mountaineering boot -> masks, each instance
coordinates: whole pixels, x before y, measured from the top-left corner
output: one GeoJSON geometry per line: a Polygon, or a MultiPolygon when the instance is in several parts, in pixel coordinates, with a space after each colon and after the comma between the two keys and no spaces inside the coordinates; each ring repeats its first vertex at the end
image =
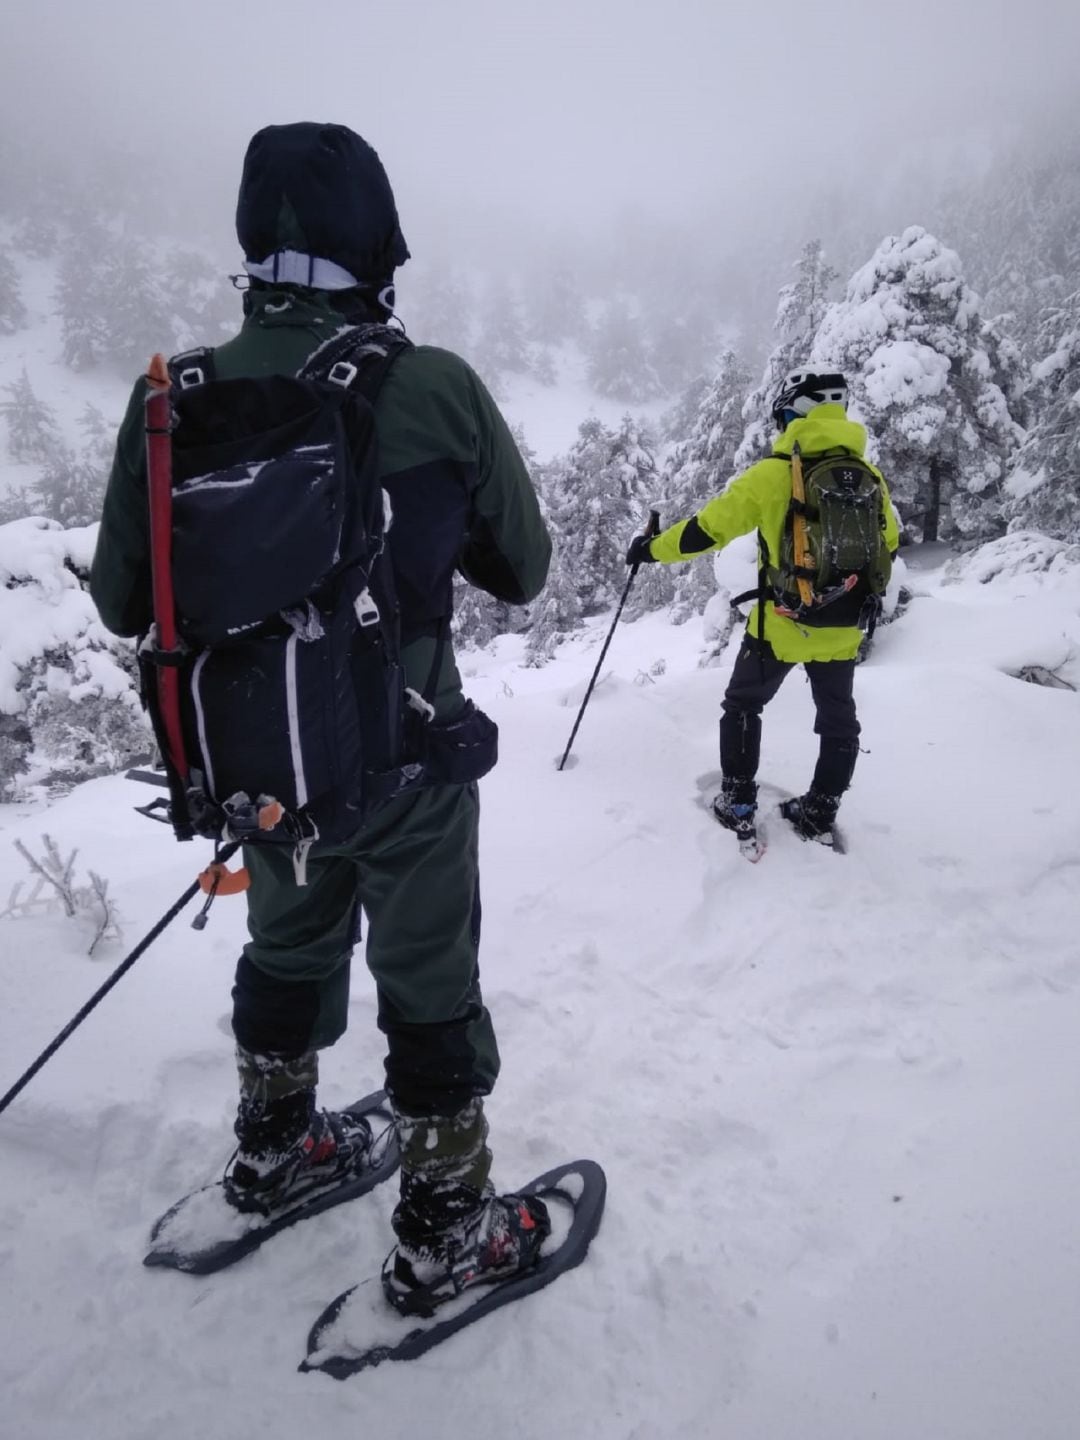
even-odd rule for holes
{"type": "Polygon", "coordinates": [[[235,1130],[239,1145],[223,1180],[226,1199],[239,1211],[269,1214],[362,1171],[372,1149],[373,1137],[369,1120],[355,1114],[315,1111],[315,1090],[318,1078],[318,1053],[312,1050],[293,1058],[255,1054],[238,1046],[237,1059],[241,1091],[235,1130]]]}
{"type": "Polygon", "coordinates": [[[537,1260],[551,1228],[546,1205],[535,1196],[496,1195],[488,1177],[491,1160],[481,1098],[475,1098],[454,1116],[410,1116],[394,1109],[402,1157],[401,1196],[391,1221],[398,1241],[383,1267],[382,1282],[387,1299],[400,1314],[425,1317],[470,1286],[498,1282],[528,1270],[537,1260]]]}
{"type": "Polygon", "coordinates": [[[823,792],[812,785],[805,795],[783,801],[779,808],[783,816],[803,839],[831,843],[833,832],[841,797],[823,792]]]}
{"type": "Polygon", "coordinates": [[[733,831],[740,840],[749,840],[754,836],[756,824],[757,788],[756,781],[724,777],[720,793],[713,800],[713,815],[723,827],[733,831]]]}

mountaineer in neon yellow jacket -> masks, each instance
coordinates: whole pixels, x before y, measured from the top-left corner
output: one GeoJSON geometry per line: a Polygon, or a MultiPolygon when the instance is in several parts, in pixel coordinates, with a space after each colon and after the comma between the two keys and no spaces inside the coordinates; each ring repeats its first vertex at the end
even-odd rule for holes
{"type": "MultiPolygon", "coordinates": [[[[805,795],[783,803],[782,812],[802,836],[830,843],[841,796],[850,784],[858,751],[859,728],[852,691],[855,662],[863,633],[858,623],[827,624],[830,612],[823,606],[814,623],[802,623],[798,614],[779,613],[776,601],[767,599],[763,617],[755,604],[724,700],[720,731],[722,790],[714,802],[714,815],[755,853],[756,777],[760,752],[761,712],[795,664],[804,664],[812,687],[820,749],[812,784],[805,795]]],[[[824,452],[863,459],[866,430],[846,417],[847,386],[842,375],[817,373],[805,369],[789,372],[773,400],[773,415],[780,429],[769,457],[751,466],[697,513],[651,538],[639,535],[629,548],[627,564],[682,561],[723,548],[735,538],[757,530],[762,568],[776,564],[792,504],[792,456],[796,445],[807,466],[824,452]]],[[[871,466],[880,486],[882,539],[889,555],[895,554],[900,538],[885,479],[871,466]]]]}

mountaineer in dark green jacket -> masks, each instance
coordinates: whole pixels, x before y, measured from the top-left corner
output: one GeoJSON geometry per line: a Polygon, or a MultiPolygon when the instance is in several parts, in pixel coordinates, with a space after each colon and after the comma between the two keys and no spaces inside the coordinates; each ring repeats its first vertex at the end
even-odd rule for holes
{"type": "MultiPolygon", "coordinates": [[[[500,1068],[495,1036],[479,985],[478,792],[473,783],[421,789],[383,804],[348,843],[311,850],[305,884],[298,886],[290,856],[275,847],[247,846],[249,939],[235,973],[233,1022],[239,1067],[238,1155],[227,1176],[226,1193],[239,1208],[280,1207],[313,1179],[358,1169],[373,1141],[369,1126],[315,1108],[319,1049],[335,1043],[346,1027],[351,961],[362,906],[368,921],[366,959],[377,986],[379,1027],[387,1037],[386,1073],[403,1157],[401,1196],[393,1221],[399,1245],[387,1284],[391,1300],[472,1271],[487,1279],[531,1263],[548,1225],[541,1202],[494,1195],[483,1105],[500,1068]]],[[[379,476],[394,513],[388,537],[401,611],[402,653],[407,685],[432,697],[438,719],[452,719],[466,707],[448,633],[454,571],[503,601],[518,605],[534,599],[545,582],[552,548],[528,474],[504,420],[480,380],[462,359],[443,350],[420,346],[402,351],[375,400],[379,476]],[[444,643],[437,686],[428,684],[440,637],[444,643]]],[[[298,124],[261,130],[247,149],[236,224],[249,278],[241,332],[213,352],[216,379],[295,374],[314,350],[348,324],[383,322],[393,316],[393,272],[408,256],[389,182],[374,150],[344,126],[298,124]]],[[[143,381],[139,381],[121,427],[91,577],[91,591],[106,626],[122,636],[144,633],[152,619],[143,381]]]]}
{"type": "Polygon", "coordinates": [[[696,515],[680,521],[655,537],[637,536],[627,555],[627,563],[683,561],[721,549],[736,537],[757,531],[762,585],[725,696],[720,727],[722,788],[713,805],[716,818],[746,841],[754,842],[762,711],[795,664],[805,665],[816,709],[815,731],[820,737],[819,755],[810,790],[780,807],[804,838],[829,841],[841,797],[852,781],[860,731],[853,695],[855,661],[863,635],[858,616],[874,609],[900,539],[885,479],[864,461],[866,430],[846,416],[847,388],[843,376],[801,369],[788,374],[773,400],[773,416],[780,431],[768,456],[738,476],[696,515]],[[786,605],[781,599],[797,572],[781,565],[793,522],[793,456],[797,453],[808,474],[824,457],[843,474],[844,457],[853,457],[849,480],[854,489],[840,513],[867,516],[867,554],[873,575],[870,595],[853,586],[849,597],[840,583],[823,604],[804,606],[796,593],[786,605]]]}

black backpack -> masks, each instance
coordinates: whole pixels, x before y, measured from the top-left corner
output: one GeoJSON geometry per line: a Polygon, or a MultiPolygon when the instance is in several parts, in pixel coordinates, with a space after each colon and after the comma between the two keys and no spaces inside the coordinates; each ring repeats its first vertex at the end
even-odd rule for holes
{"type": "Polygon", "coordinates": [[[177,644],[163,650],[160,621],[140,647],[144,693],[166,764],[172,822],[179,839],[194,835],[294,847],[299,884],[310,844],[340,842],[355,833],[374,805],[430,780],[425,762],[427,726],[444,643],[440,637],[425,696],[405,688],[400,658],[398,608],[387,538],[390,505],[378,481],[372,403],[393,362],[410,343],[398,332],[379,325],[347,328],[313,355],[298,375],[215,380],[212,351],[190,352],[171,361],[171,584],[177,644]],[[176,681],[160,684],[163,665],[175,669],[176,681]]]}

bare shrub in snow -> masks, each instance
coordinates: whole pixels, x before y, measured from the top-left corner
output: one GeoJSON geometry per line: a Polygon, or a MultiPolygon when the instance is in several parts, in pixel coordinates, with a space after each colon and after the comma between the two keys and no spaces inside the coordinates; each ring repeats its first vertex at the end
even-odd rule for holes
{"type": "Polygon", "coordinates": [[[1036,664],[1025,665],[1008,673],[1019,679],[1049,688],[1066,689],[1075,692],[1079,687],[1061,673],[1064,668],[1076,659],[1076,652],[1070,650],[1059,666],[1053,667],[1036,664]]]}
{"type": "Polygon", "coordinates": [[[33,876],[25,893],[23,883],[17,883],[9,896],[6,908],[0,911],[0,919],[24,918],[38,914],[62,914],[80,924],[92,936],[87,953],[91,956],[102,941],[119,941],[122,937],[118,912],[108,893],[108,881],[92,870],[87,872],[87,882],[76,883],[74,872],[77,850],[72,850],[65,860],[60,848],[48,834],[42,834],[43,854],[36,857],[22,841],[15,840],[15,848],[28,864],[33,876]]]}

